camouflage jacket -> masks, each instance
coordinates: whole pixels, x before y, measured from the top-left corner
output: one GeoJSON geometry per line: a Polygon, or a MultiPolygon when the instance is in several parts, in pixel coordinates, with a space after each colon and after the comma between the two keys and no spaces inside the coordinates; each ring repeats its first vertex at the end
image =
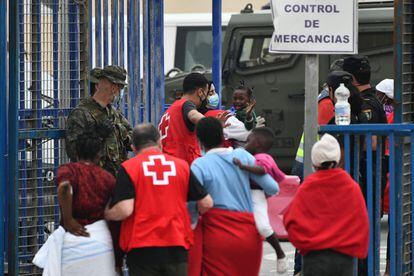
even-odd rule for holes
{"type": "Polygon", "coordinates": [[[130,149],[132,133],[132,129],[130,124],[122,114],[111,106],[103,107],[90,97],[82,100],[78,106],[72,110],[67,119],[66,144],[66,152],[71,161],[77,161],[76,144],[77,138],[88,126],[97,124],[109,118],[113,123],[116,130],[105,139],[103,148],[101,154],[100,166],[116,176],[121,163],[127,159],[127,154],[130,149]]]}

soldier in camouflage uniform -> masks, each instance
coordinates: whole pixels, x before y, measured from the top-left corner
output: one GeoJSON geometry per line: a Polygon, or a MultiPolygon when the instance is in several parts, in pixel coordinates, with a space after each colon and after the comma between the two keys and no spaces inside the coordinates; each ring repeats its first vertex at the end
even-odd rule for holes
{"type": "Polygon", "coordinates": [[[108,171],[115,176],[122,162],[127,159],[127,154],[130,149],[132,130],[131,126],[124,116],[111,105],[117,102],[120,96],[120,92],[126,84],[127,71],[120,66],[111,66],[107,66],[103,69],[95,68],[91,73],[91,81],[95,86],[94,93],[91,97],[81,100],[80,104],[69,114],[67,121],[66,144],[66,151],[71,161],[77,161],[76,145],[77,137],[86,129],[93,127],[97,129],[104,140],[103,152],[101,154],[100,166],[108,171]]]}

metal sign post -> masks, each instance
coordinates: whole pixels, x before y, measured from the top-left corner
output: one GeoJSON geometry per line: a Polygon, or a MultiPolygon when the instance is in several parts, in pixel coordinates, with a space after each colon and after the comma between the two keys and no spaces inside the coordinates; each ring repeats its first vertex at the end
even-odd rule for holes
{"type": "Polygon", "coordinates": [[[318,122],[317,120],[318,116],[317,99],[319,91],[318,83],[319,83],[319,55],[306,55],[305,66],[305,94],[304,131],[305,135],[304,140],[304,177],[312,173],[311,149],[313,145],[317,140],[317,134],[318,130],[317,128],[318,122]]]}

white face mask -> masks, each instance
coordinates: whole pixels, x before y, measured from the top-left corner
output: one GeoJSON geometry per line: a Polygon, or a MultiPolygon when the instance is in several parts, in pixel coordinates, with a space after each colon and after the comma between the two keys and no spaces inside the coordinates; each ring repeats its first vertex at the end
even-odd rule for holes
{"type": "Polygon", "coordinates": [[[211,109],[215,109],[218,108],[219,104],[219,98],[218,94],[214,94],[210,96],[209,95],[208,100],[207,107],[211,109]]]}

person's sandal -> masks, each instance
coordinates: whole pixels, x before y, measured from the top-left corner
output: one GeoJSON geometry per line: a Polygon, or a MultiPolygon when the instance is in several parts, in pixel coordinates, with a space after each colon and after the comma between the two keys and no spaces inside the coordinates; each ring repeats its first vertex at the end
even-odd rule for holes
{"type": "Polygon", "coordinates": [[[287,260],[285,256],[284,258],[278,259],[277,260],[277,273],[281,274],[286,272],[287,270],[287,260]]]}

